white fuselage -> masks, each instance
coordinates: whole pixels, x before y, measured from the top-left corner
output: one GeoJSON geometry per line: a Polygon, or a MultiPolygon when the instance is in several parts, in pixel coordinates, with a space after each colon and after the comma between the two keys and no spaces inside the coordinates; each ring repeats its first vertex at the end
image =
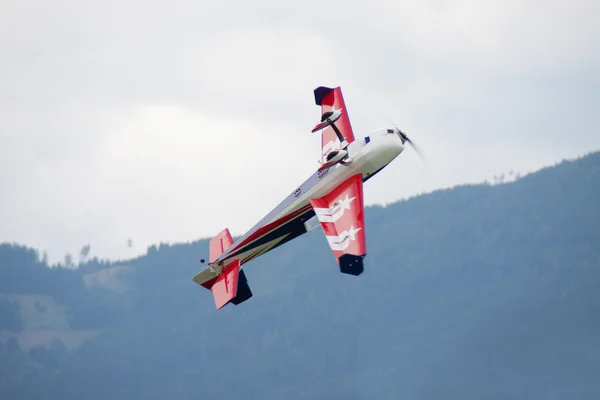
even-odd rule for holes
{"type": "Polygon", "coordinates": [[[388,129],[382,128],[372,132],[366,138],[358,139],[349,144],[346,149],[351,162],[345,164],[339,163],[324,171],[319,182],[309,187],[304,188],[304,184],[310,185],[309,179],[299,188],[300,194],[296,200],[273,218],[275,220],[309,204],[311,198],[319,198],[324,196],[351,176],[361,173],[364,180],[384,167],[392,161],[405,149],[401,139],[397,133],[388,133],[388,129]]]}
{"type": "MultiPolygon", "coordinates": [[[[203,271],[194,278],[199,282],[203,282],[214,277],[231,259],[238,258],[242,260],[242,264],[267,252],[276,247],[290,235],[294,236],[293,232],[272,235],[272,240],[263,240],[273,232],[278,231],[285,225],[299,220],[304,224],[305,232],[309,230],[310,221],[304,219],[304,215],[311,209],[310,199],[323,197],[349,178],[360,173],[364,181],[382,169],[399,155],[405,149],[402,140],[396,130],[384,128],[371,132],[367,137],[355,140],[347,146],[348,158],[316,173],[311,176],[299,187],[290,194],[273,210],[238,240],[214,262],[209,264],[210,268],[203,271]],[[290,220],[292,214],[297,216],[290,220]]],[[[295,230],[295,235],[303,233],[295,230]]]]}

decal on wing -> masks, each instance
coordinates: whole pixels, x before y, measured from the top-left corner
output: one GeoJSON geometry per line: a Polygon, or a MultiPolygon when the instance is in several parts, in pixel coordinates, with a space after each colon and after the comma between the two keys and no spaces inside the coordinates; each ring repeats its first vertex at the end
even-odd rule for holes
{"type": "Polygon", "coordinates": [[[361,174],[356,174],[339,185],[323,198],[310,198],[311,204],[320,223],[330,246],[340,266],[342,272],[358,276],[363,270],[362,259],[366,254],[366,249],[364,223],[364,208],[362,187],[363,183],[361,174]]]}
{"type": "MultiPolygon", "coordinates": [[[[340,87],[333,88],[321,87],[314,89],[315,103],[321,106],[321,114],[331,111],[341,111],[341,115],[335,123],[341,134],[344,140],[346,145],[354,141],[354,137],[341,89],[340,87]]],[[[323,162],[327,161],[327,156],[330,152],[342,149],[342,145],[332,126],[329,126],[322,130],[322,152],[323,162]]]]}

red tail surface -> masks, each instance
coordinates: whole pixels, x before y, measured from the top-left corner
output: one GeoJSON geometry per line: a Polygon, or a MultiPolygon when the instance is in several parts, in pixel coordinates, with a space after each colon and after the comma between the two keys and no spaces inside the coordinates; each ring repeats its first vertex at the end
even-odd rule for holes
{"type": "Polygon", "coordinates": [[[230,233],[228,229],[226,228],[218,234],[210,241],[209,250],[209,262],[213,262],[226,250],[231,246],[234,242],[230,233]]]}
{"type": "Polygon", "coordinates": [[[241,264],[239,258],[228,264],[219,276],[211,288],[214,298],[217,310],[221,308],[236,297],[237,293],[240,268],[241,264]]]}
{"type": "MultiPolygon", "coordinates": [[[[227,264],[220,273],[214,271],[220,271],[220,266],[209,266],[193,277],[194,281],[206,288],[210,290],[213,294],[217,311],[230,302],[237,305],[251,298],[252,294],[246,277],[241,267],[241,259],[235,259],[227,264]]],[[[232,237],[228,229],[224,229],[211,240],[209,246],[209,257],[211,263],[218,259],[233,243],[232,237]]]]}

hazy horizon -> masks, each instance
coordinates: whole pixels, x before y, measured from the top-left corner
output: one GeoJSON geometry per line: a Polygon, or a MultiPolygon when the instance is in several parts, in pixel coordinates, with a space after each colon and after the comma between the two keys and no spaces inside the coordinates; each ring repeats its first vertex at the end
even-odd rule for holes
{"type": "Polygon", "coordinates": [[[416,194],[465,183],[477,183],[512,170],[523,174],[600,148],[600,114],[595,110],[600,101],[599,3],[595,1],[547,2],[541,8],[537,1],[481,2],[462,0],[451,4],[377,0],[364,7],[337,0],[325,4],[314,0],[286,6],[270,0],[248,3],[238,0],[225,3],[182,0],[171,5],[133,0],[125,3],[61,0],[54,2],[10,0],[2,3],[0,17],[0,73],[5,77],[0,86],[0,242],[21,242],[48,252],[51,260],[61,260],[67,251],[75,255],[83,245],[91,244],[91,255],[119,258],[141,253],[152,243],[185,241],[211,236],[226,227],[241,235],[317,168],[320,137],[309,132],[319,117],[319,108],[314,104],[313,89],[318,86],[341,86],[355,135],[360,138],[373,129],[395,123],[421,146],[428,159],[425,164],[409,149],[366,186],[365,204],[384,204],[416,194]]]}

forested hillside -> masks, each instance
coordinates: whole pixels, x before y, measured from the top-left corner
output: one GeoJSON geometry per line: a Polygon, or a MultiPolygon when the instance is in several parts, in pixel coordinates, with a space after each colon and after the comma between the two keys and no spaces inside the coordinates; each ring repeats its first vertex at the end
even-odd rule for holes
{"type": "Polygon", "coordinates": [[[564,162],[509,183],[494,185],[467,185],[412,198],[386,207],[370,207],[366,209],[367,250],[364,273],[359,278],[340,274],[320,228],[247,264],[245,270],[255,297],[239,306],[229,305],[216,313],[211,293],[193,282],[191,277],[202,268],[198,261],[207,254],[208,240],[184,244],[151,246],[143,257],[122,261],[90,260],[76,268],[48,267],[36,250],[14,244],[0,244],[0,399],[283,399],[415,399],[600,399],[600,152],[582,158],[564,162]]]}

